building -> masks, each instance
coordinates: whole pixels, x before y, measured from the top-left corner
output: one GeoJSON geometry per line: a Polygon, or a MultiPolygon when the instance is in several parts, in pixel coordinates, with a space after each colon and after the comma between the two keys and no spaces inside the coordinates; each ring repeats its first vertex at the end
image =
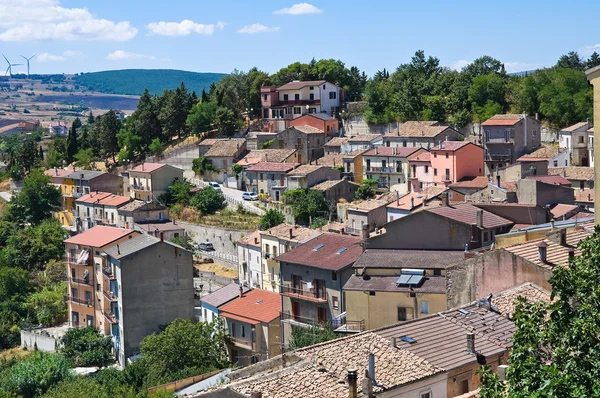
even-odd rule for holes
{"type": "Polygon", "coordinates": [[[302,188],[305,189],[310,188],[324,181],[333,180],[340,180],[340,170],[334,170],[330,167],[318,165],[301,165],[287,173],[287,186],[290,190],[302,188]]]}
{"type": "Polygon", "coordinates": [[[160,332],[162,327],[177,319],[191,319],[194,312],[193,253],[181,247],[149,235],[138,235],[104,249],[106,263],[102,265],[103,284],[101,288],[104,304],[102,308],[105,326],[105,334],[112,336],[119,363],[123,369],[128,359],[139,354],[141,341],[150,334],[160,332]]]}
{"type": "Polygon", "coordinates": [[[464,262],[464,251],[420,250],[367,249],[353,265],[354,273],[343,287],[346,304],[346,325],[364,325],[364,330],[371,330],[405,321],[417,319],[446,310],[446,288],[445,269],[451,265],[464,262]]]}
{"type": "Polygon", "coordinates": [[[288,122],[288,127],[301,126],[310,126],[318,129],[328,136],[334,136],[338,134],[339,130],[339,123],[337,119],[325,113],[309,113],[296,118],[292,119],[288,122]]]}
{"type": "Polygon", "coordinates": [[[592,127],[587,130],[588,151],[589,167],[594,167],[594,127],[592,127]]]}
{"type": "Polygon", "coordinates": [[[577,214],[582,210],[580,206],[573,204],[564,204],[558,203],[550,210],[553,220],[562,221],[570,219],[577,214]]]}
{"type": "Polygon", "coordinates": [[[348,148],[347,152],[351,152],[359,150],[367,150],[372,149],[376,146],[380,146],[383,145],[383,135],[377,134],[361,134],[363,135],[358,135],[348,138],[348,148]]]}
{"type": "Polygon", "coordinates": [[[235,138],[228,139],[220,139],[215,141],[208,150],[204,153],[203,157],[213,166],[220,171],[231,174],[231,167],[241,159],[247,152],[245,139],[235,138]]]}
{"type": "Polygon", "coordinates": [[[363,170],[364,178],[373,179],[378,181],[378,187],[398,192],[402,194],[409,192],[410,188],[408,177],[410,172],[409,167],[409,158],[425,150],[419,147],[410,147],[406,148],[393,146],[394,147],[386,147],[380,146],[363,153],[363,170]]]}
{"type": "Polygon", "coordinates": [[[321,235],[320,231],[284,223],[277,226],[273,227],[266,231],[260,231],[261,257],[260,256],[262,275],[262,289],[279,293],[281,284],[279,262],[274,259],[279,255],[283,254],[321,235]]]}
{"type": "Polygon", "coordinates": [[[74,185],[71,179],[66,180],[70,183],[65,183],[66,176],[70,175],[74,171],[66,169],[55,168],[46,170],[43,173],[51,178],[51,184],[61,191],[62,197],[62,210],[54,214],[64,227],[75,227],[75,218],[74,213],[76,209],[74,199],[71,195],[71,190],[74,185]],[[68,194],[67,191],[67,186],[68,188],[68,194]]]}
{"type": "Polygon", "coordinates": [[[309,126],[296,126],[287,128],[279,133],[273,138],[273,143],[268,147],[282,149],[296,149],[298,154],[297,162],[305,164],[324,156],[324,146],[327,141],[327,136],[319,129],[309,126]]]}
{"type": "Polygon", "coordinates": [[[431,166],[431,153],[428,151],[420,151],[409,156],[409,160],[410,174],[409,178],[410,184],[410,192],[419,192],[434,186],[433,179],[433,170],[431,166]]]}
{"type": "Polygon", "coordinates": [[[355,151],[345,154],[344,153],[342,157],[344,170],[342,172],[342,177],[346,178],[350,181],[360,184],[362,183],[363,175],[363,154],[368,150],[355,150],[355,151]]]}
{"type": "Polygon", "coordinates": [[[439,142],[448,140],[453,141],[461,140],[465,137],[461,133],[448,126],[442,124],[436,121],[407,121],[399,126],[397,131],[384,135],[383,140],[383,144],[388,147],[418,147],[428,149],[435,147],[439,142]]]}
{"type": "Polygon", "coordinates": [[[198,157],[204,157],[204,156],[208,150],[210,150],[213,145],[215,145],[218,140],[219,139],[213,138],[207,138],[205,139],[204,139],[198,143],[198,157]]]}
{"type": "Polygon", "coordinates": [[[576,166],[589,167],[591,159],[589,150],[593,147],[593,138],[590,143],[588,132],[591,126],[588,122],[580,122],[563,129],[559,131],[559,147],[566,152],[569,159],[568,164],[560,164],[560,166],[576,166]]]}
{"type": "Polygon", "coordinates": [[[351,202],[354,198],[357,187],[358,189],[358,184],[351,182],[346,179],[339,180],[332,180],[324,181],[312,187],[311,189],[322,192],[326,200],[333,203],[337,203],[341,200],[347,202],[351,202]]]}
{"type": "Polygon", "coordinates": [[[261,112],[266,131],[280,131],[289,127],[292,120],[308,114],[325,114],[332,117],[338,113],[340,105],[343,101],[344,90],[332,83],[322,80],[315,81],[293,81],[282,86],[266,86],[261,88],[261,112]]]}
{"type": "Polygon", "coordinates": [[[516,161],[523,163],[533,162],[544,161],[548,163],[547,168],[549,169],[555,167],[565,167],[570,165],[570,160],[569,151],[565,149],[561,148],[551,147],[541,147],[533,152],[522,156],[516,161]]]}
{"type": "Polygon", "coordinates": [[[183,180],[183,170],[166,164],[154,163],[144,163],[133,168],[128,171],[131,191],[131,198],[140,200],[149,201],[154,200],[168,191],[168,189],[176,179],[183,180]]]}
{"type": "Polygon", "coordinates": [[[447,186],[468,177],[484,176],[484,149],[481,147],[468,141],[441,141],[438,145],[430,149],[431,154],[430,158],[431,166],[433,169],[433,182],[434,186],[439,185],[447,186]]]}
{"type": "Polygon", "coordinates": [[[541,123],[536,119],[524,114],[500,114],[492,117],[482,123],[480,132],[485,150],[485,155],[486,175],[492,174],[494,170],[515,163],[517,159],[526,154],[531,152],[540,146],[541,142],[541,123]]]}
{"type": "MultiPolygon", "coordinates": [[[[201,297],[201,308],[200,320],[209,323],[219,318],[219,307],[220,307],[240,296],[240,285],[235,283],[231,283],[213,292],[201,297]]],[[[246,293],[250,290],[247,287],[243,287],[242,294],[246,293]]]]}
{"type": "Polygon", "coordinates": [[[386,199],[375,199],[375,198],[348,204],[346,212],[347,218],[345,231],[350,234],[356,235],[361,237],[380,228],[385,224],[387,219],[386,210],[386,206],[390,201],[386,199]]]}
{"type": "Polygon", "coordinates": [[[548,175],[560,176],[571,182],[571,187],[576,190],[589,189],[594,189],[594,168],[588,167],[584,167],[570,166],[568,167],[563,167],[553,168],[548,170],[548,175]]]}
{"type": "Polygon", "coordinates": [[[466,177],[449,185],[451,189],[449,192],[449,197],[450,201],[461,201],[465,200],[472,201],[480,201],[485,199],[483,194],[487,189],[490,183],[488,177],[480,176],[475,177],[466,177]]]}
{"type": "Polygon", "coordinates": [[[575,190],[575,198],[574,203],[583,208],[581,209],[592,211],[594,210],[595,193],[593,189],[586,189],[582,190],[575,190]]]}
{"type": "Polygon", "coordinates": [[[131,198],[127,196],[116,195],[111,193],[95,191],[81,197],[75,201],[76,205],[76,224],[79,231],[87,230],[97,225],[119,226],[118,208],[130,202],[131,198]]]}
{"type": "Polygon", "coordinates": [[[309,163],[310,164],[326,166],[335,169],[339,169],[340,171],[343,167],[343,154],[333,153],[335,154],[329,154],[315,160],[309,163]]]}
{"type": "MultiPolygon", "coordinates": [[[[585,72],[588,80],[593,87],[594,124],[596,126],[600,126],[600,65],[590,69],[585,72]]],[[[591,147],[591,151],[599,152],[595,150],[595,146],[599,145],[600,140],[593,140],[591,147]]],[[[600,225],[600,211],[596,217],[596,223],[600,225]]],[[[593,189],[597,192],[600,190],[600,184],[599,187],[593,189]]],[[[593,159],[593,153],[591,153],[591,159],[593,159]]],[[[591,132],[593,136],[593,129],[591,132]]]]}
{"type": "Polygon", "coordinates": [[[238,263],[238,275],[239,281],[244,287],[261,288],[263,287],[263,274],[262,265],[263,261],[261,253],[261,231],[255,231],[237,241],[238,263]]]}
{"type": "Polygon", "coordinates": [[[237,163],[241,166],[246,168],[262,162],[281,163],[298,163],[298,155],[296,149],[259,149],[255,150],[252,150],[237,163]]]}
{"type": "Polygon", "coordinates": [[[219,307],[219,316],[224,320],[226,328],[229,332],[230,342],[228,348],[231,362],[241,366],[248,365],[277,356],[281,353],[281,323],[280,318],[281,308],[281,299],[278,293],[257,289],[243,293],[240,286],[240,296],[219,307]]]}
{"type": "Polygon", "coordinates": [[[300,164],[292,163],[284,163],[262,162],[247,168],[245,173],[247,190],[252,191],[277,202],[281,201],[283,192],[287,189],[287,174],[295,169],[300,164]]]}
{"type": "Polygon", "coordinates": [[[325,151],[325,155],[334,154],[341,154],[345,153],[349,151],[349,142],[347,137],[335,137],[330,140],[324,145],[325,151]]]}
{"type": "Polygon", "coordinates": [[[55,122],[51,122],[48,126],[49,131],[51,134],[58,135],[67,135],[69,131],[69,129],[65,121],[56,121],[55,122]]]}
{"type": "Polygon", "coordinates": [[[177,224],[175,220],[171,221],[167,219],[160,221],[135,223],[133,228],[137,231],[159,238],[169,241],[173,240],[173,239],[185,236],[186,232],[184,227],[178,224],[177,224]]]}
{"type": "Polygon", "coordinates": [[[330,322],[339,322],[346,309],[342,292],[342,288],[353,273],[352,266],[362,253],[361,238],[331,233],[323,233],[310,241],[276,257],[275,261],[279,262],[281,276],[282,320],[284,324],[284,338],[287,342],[291,333],[291,325],[320,325],[330,322]]]}
{"type": "Polygon", "coordinates": [[[162,222],[169,220],[169,208],[155,201],[153,202],[147,202],[140,200],[132,200],[132,201],[122,206],[117,209],[118,219],[118,227],[130,229],[137,223],[162,222]]]}
{"type": "Polygon", "coordinates": [[[386,206],[387,216],[387,222],[390,222],[408,215],[415,211],[423,210],[429,207],[434,207],[441,204],[441,194],[447,190],[447,188],[441,187],[430,187],[423,191],[417,192],[411,192],[397,199],[386,206]]]}

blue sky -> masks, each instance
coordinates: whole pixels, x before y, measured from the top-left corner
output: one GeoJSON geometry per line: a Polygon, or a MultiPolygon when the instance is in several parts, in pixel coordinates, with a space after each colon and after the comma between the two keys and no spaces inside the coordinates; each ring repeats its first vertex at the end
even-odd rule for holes
{"type": "MultiPolygon", "coordinates": [[[[416,50],[423,49],[429,55],[436,55],[445,66],[457,68],[484,54],[501,59],[509,72],[552,65],[560,55],[574,49],[587,56],[595,49],[600,53],[600,32],[588,17],[600,14],[600,1],[519,1],[487,2],[471,0],[441,0],[419,1],[389,0],[371,1],[301,0],[172,0],[168,2],[153,0],[103,0],[97,1],[57,0],[0,0],[0,49],[14,64],[23,60],[19,55],[39,55],[31,62],[31,73],[70,73],[129,68],[167,68],[206,72],[231,72],[234,68],[245,70],[254,66],[271,73],[295,61],[309,62],[311,58],[338,58],[348,66],[355,65],[370,75],[380,69],[394,70],[401,63],[408,62],[416,50]]],[[[25,70],[22,66],[13,68],[15,72],[25,70]]]]}

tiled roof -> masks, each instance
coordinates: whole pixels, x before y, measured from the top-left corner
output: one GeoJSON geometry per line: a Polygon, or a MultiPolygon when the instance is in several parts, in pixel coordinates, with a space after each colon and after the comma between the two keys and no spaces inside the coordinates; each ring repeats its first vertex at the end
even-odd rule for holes
{"type": "Polygon", "coordinates": [[[44,174],[51,177],[64,177],[74,172],[72,170],[57,168],[52,168],[54,169],[49,169],[44,171],[44,174]]]}
{"type": "Polygon", "coordinates": [[[517,190],[517,183],[515,182],[501,182],[500,187],[503,189],[507,192],[516,192],[517,190]]]}
{"type": "Polygon", "coordinates": [[[525,178],[528,179],[539,181],[548,184],[556,185],[560,185],[570,187],[572,183],[568,180],[559,175],[550,175],[546,176],[530,176],[525,178]]]}
{"type": "Polygon", "coordinates": [[[516,160],[520,162],[535,161],[546,161],[551,159],[558,155],[562,151],[558,148],[549,146],[550,147],[542,147],[531,153],[522,156],[516,160]]]}
{"type": "Polygon", "coordinates": [[[437,151],[441,150],[446,151],[456,151],[469,144],[476,145],[471,142],[466,140],[464,141],[440,141],[441,147],[440,149],[440,145],[433,146],[429,149],[432,151],[437,151]]]}
{"type": "Polygon", "coordinates": [[[113,206],[117,207],[127,203],[131,200],[131,198],[106,192],[92,192],[87,194],[76,200],[77,203],[97,204],[103,206],[113,206]]]}
{"type": "Polygon", "coordinates": [[[343,290],[368,291],[403,292],[429,293],[434,294],[446,294],[446,279],[442,276],[428,276],[423,279],[422,283],[417,286],[397,286],[398,275],[375,276],[371,275],[364,276],[352,275],[344,285],[343,290]]]}
{"type": "Polygon", "coordinates": [[[138,235],[138,233],[128,229],[104,226],[94,226],[94,227],[85,231],[66,240],[65,243],[68,243],[94,247],[102,247],[112,242],[130,234],[138,235]]]}
{"type": "Polygon", "coordinates": [[[141,163],[143,164],[137,166],[130,170],[128,171],[137,172],[144,172],[151,173],[161,168],[167,164],[153,163],[141,163]]]}
{"type": "Polygon", "coordinates": [[[260,248],[261,246],[261,232],[257,230],[246,236],[245,236],[236,242],[241,245],[246,245],[260,248]]]}
{"type": "Polygon", "coordinates": [[[290,127],[306,134],[323,134],[323,131],[317,128],[311,126],[305,125],[300,125],[296,126],[290,127]]]}
{"type": "Polygon", "coordinates": [[[286,84],[277,88],[278,91],[289,90],[295,90],[300,89],[307,86],[318,86],[327,82],[324,80],[317,80],[313,81],[293,81],[286,84]]]}
{"type": "Polygon", "coordinates": [[[293,169],[300,164],[294,163],[283,163],[265,162],[261,162],[249,167],[246,171],[249,172],[275,172],[286,173],[293,170],[293,169]]]}
{"type": "Polygon", "coordinates": [[[322,233],[320,231],[314,230],[296,225],[292,225],[284,223],[271,228],[266,231],[261,231],[261,234],[267,236],[273,236],[279,239],[286,240],[292,242],[302,243],[310,240],[316,237],[322,233]]]}
{"type": "Polygon", "coordinates": [[[323,234],[298,247],[283,254],[276,258],[277,261],[291,263],[332,270],[339,270],[354,263],[359,258],[362,253],[361,239],[360,238],[332,233],[323,233],[323,234]]]}
{"type": "Polygon", "coordinates": [[[492,305],[505,316],[510,316],[514,313],[516,306],[518,297],[522,297],[531,303],[535,303],[541,301],[548,303],[551,301],[550,296],[550,292],[532,283],[524,283],[494,295],[492,298],[492,305]]]}
{"type": "Polygon", "coordinates": [[[416,320],[400,323],[396,325],[374,330],[376,334],[386,339],[396,336],[396,347],[409,351],[438,367],[447,371],[453,370],[469,364],[477,363],[477,356],[467,350],[467,333],[475,333],[475,347],[477,352],[489,357],[507,352],[511,345],[510,341],[517,327],[512,322],[502,315],[490,310],[487,305],[470,305],[458,309],[454,309],[416,320]],[[404,336],[416,340],[412,344],[399,339],[404,336]]]}
{"type": "Polygon", "coordinates": [[[574,211],[578,209],[580,207],[577,205],[572,205],[558,203],[555,207],[554,206],[551,210],[552,217],[556,219],[565,216],[565,215],[574,211]]]}
{"type": "Polygon", "coordinates": [[[569,180],[573,180],[594,181],[594,168],[590,167],[567,166],[569,167],[548,168],[548,175],[559,175],[569,180]]]}
{"type": "Polygon", "coordinates": [[[517,123],[523,119],[523,114],[499,114],[493,116],[489,119],[485,121],[480,125],[484,126],[511,126],[517,123]]]}
{"type": "Polygon", "coordinates": [[[368,151],[363,154],[363,156],[378,156],[401,157],[405,158],[408,157],[417,151],[423,149],[419,147],[389,147],[379,146],[375,148],[368,151]]]}
{"type": "MultiPolygon", "coordinates": [[[[235,283],[231,283],[207,295],[201,297],[201,302],[217,308],[226,303],[240,296],[239,295],[240,285],[235,283]]],[[[243,287],[243,292],[246,293],[250,290],[246,287],[243,287]]]]}
{"type": "Polygon", "coordinates": [[[429,138],[434,138],[448,129],[452,129],[448,126],[440,125],[438,121],[408,121],[401,125],[397,131],[385,135],[387,137],[393,137],[420,138],[426,137],[429,138]]]}
{"type": "Polygon", "coordinates": [[[429,151],[425,151],[423,152],[419,152],[409,156],[409,160],[412,161],[418,161],[429,162],[431,158],[431,154],[429,151]]]}
{"type": "Polygon", "coordinates": [[[71,173],[65,176],[63,177],[78,180],[91,180],[102,175],[108,173],[106,173],[102,171],[82,170],[79,170],[75,171],[71,171],[71,173]]]}
{"type": "Polygon", "coordinates": [[[370,199],[364,200],[356,203],[352,203],[348,206],[348,210],[369,211],[385,206],[389,203],[387,200],[370,199]]]}
{"type": "Polygon", "coordinates": [[[325,191],[330,189],[334,187],[339,184],[340,184],[347,180],[328,180],[320,183],[310,188],[313,190],[325,191]]]}
{"type": "MultiPolygon", "coordinates": [[[[478,208],[470,204],[458,204],[450,206],[443,206],[426,210],[428,211],[454,220],[463,223],[471,225],[476,225],[477,222],[476,215],[478,208]]],[[[487,211],[483,210],[483,227],[486,229],[509,225],[513,225],[513,222],[496,215],[487,211]]]]}
{"type": "Polygon", "coordinates": [[[287,173],[288,176],[306,176],[322,168],[326,167],[327,166],[317,165],[302,165],[287,173]]]}
{"type": "Polygon", "coordinates": [[[343,159],[343,155],[339,153],[333,153],[324,156],[311,162],[311,164],[320,165],[330,167],[336,167],[343,166],[344,164],[343,159]]]}
{"type": "Polygon", "coordinates": [[[426,269],[444,269],[452,265],[464,261],[464,251],[428,250],[408,250],[386,249],[367,249],[356,261],[353,268],[388,268],[399,269],[403,268],[426,269]]]}
{"type": "Polygon", "coordinates": [[[229,314],[262,322],[267,323],[280,316],[281,310],[281,296],[277,293],[259,289],[246,292],[242,297],[236,298],[219,308],[220,314],[225,317],[229,314]]]}
{"type": "Polygon", "coordinates": [[[592,133],[593,135],[594,131],[594,127],[589,128],[586,132],[588,133],[592,133]]]}
{"type": "Polygon", "coordinates": [[[562,129],[561,131],[564,132],[573,132],[580,129],[583,130],[587,130],[589,126],[589,123],[585,122],[580,122],[562,129]]]}
{"type": "Polygon", "coordinates": [[[587,231],[575,231],[573,232],[567,232],[567,247],[561,245],[548,239],[540,239],[505,247],[501,249],[523,258],[542,267],[550,270],[557,265],[568,265],[569,250],[574,247],[576,257],[582,253],[575,248],[580,241],[592,235],[587,231]],[[546,263],[542,262],[539,258],[538,244],[543,241],[548,245],[546,249],[546,263]]]}
{"type": "Polygon", "coordinates": [[[331,121],[336,119],[330,116],[325,113],[309,113],[311,114],[307,114],[300,116],[303,117],[312,117],[325,121],[331,121]]]}
{"type": "Polygon", "coordinates": [[[140,200],[134,200],[130,202],[119,208],[119,211],[134,211],[145,206],[147,202],[140,200]]]}
{"type": "Polygon", "coordinates": [[[141,234],[136,236],[135,236],[130,239],[119,244],[118,247],[115,245],[105,249],[105,252],[112,257],[116,259],[119,259],[153,245],[161,241],[159,239],[147,234],[141,234]]]}
{"type": "Polygon", "coordinates": [[[337,147],[348,144],[349,140],[347,137],[335,137],[333,138],[324,145],[327,147],[337,147]]]}
{"type": "Polygon", "coordinates": [[[411,192],[390,203],[386,208],[392,208],[404,210],[411,210],[422,205],[424,201],[428,202],[432,200],[437,198],[443,192],[447,190],[446,188],[441,186],[437,187],[433,186],[426,189],[420,192],[411,192]],[[413,205],[411,208],[411,199],[413,199],[413,205]]]}
{"type": "Polygon", "coordinates": [[[580,190],[576,190],[575,193],[575,202],[584,203],[594,203],[595,195],[595,191],[594,189],[586,188],[587,189],[580,190]]]}
{"type": "Polygon", "coordinates": [[[349,153],[343,154],[343,159],[353,159],[357,157],[358,156],[362,156],[365,152],[369,151],[366,149],[357,149],[359,150],[355,150],[349,153]]]}
{"type": "Polygon", "coordinates": [[[475,177],[466,177],[457,182],[450,185],[450,187],[455,188],[467,188],[486,189],[490,181],[487,177],[483,176],[477,176],[475,177]]]}
{"type": "Polygon", "coordinates": [[[204,157],[233,157],[240,152],[241,148],[245,145],[246,139],[234,139],[217,140],[212,146],[204,155],[204,157]]]}
{"type": "Polygon", "coordinates": [[[348,138],[348,142],[350,143],[371,142],[378,139],[383,137],[382,135],[378,134],[361,134],[363,135],[358,135],[348,138]]]}
{"type": "Polygon", "coordinates": [[[286,161],[290,157],[296,152],[296,149],[260,149],[258,150],[252,150],[237,163],[243,166],[249,165],[253,165],[262,162],[269,162],[278,163],[286,161]]]}
{"type": "Polygon", "coordinates": [[[199,146],[211,146],[215,144],[218,140],[219,139],[213,138],[207,138],[198,143],[199,146]]]}

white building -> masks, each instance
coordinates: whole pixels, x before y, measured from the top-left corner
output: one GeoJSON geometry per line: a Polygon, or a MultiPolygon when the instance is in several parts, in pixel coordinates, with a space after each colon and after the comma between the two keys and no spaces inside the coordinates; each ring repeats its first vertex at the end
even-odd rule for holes
{"type": "MultiPolygon", "coordinates": [[[[199,318],[200,321],[211,322],[219,317],[219,307],[231,301],[236,298],[241,296],[240,285],[232,283],[202,297],[199,318]]],[[[244,287],[242,291],[244,293],[249,292],[248,288],[244,287]]]]}
{"type": "Polygon", "coordinates": [[[238,258],[239,265],[238,267],[239,281],[244,287],[253,288],[262,288],[262,275],[261,242],[261,238],[260,231],[256,231],[251,234],[241,239],[237,242],[238,258]]]}
{"type": "MultiPolygon", "coordinates": [[[[593,128],[590,129],[590,126],[588,122],[581,122],[565,128],[559,131],[559,147],[566,150],[568,152],[570,160],[568,166],[590,166],[590,155],[593,155],[593,147],[589,144],[593,144],[593,128]],[[588,139],[591,135],[592,139],[591,143],[588,139]],[[590,148],[592,153],[590,154],[590,148]]],[[[563,167],[566,165],[561,165],[558,167],[563,167]]]]}

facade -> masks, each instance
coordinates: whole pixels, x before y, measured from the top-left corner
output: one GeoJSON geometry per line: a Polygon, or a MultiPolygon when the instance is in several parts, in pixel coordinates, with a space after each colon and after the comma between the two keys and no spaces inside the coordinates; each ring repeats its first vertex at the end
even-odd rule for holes
{"type": "Polygon", "coordinates": [[[569,164],[560,164],[561,167],[568,166],[576,166],[589,167],[591,160],[589,156],[589,151],[592,146],[593,148],[593,133],[592,136],[592,140],[590,143],[588,132],[591,126],[588,122],[580,122],[559,131],[559,147],[568,153],[569,164]]]}
{"type": "Polygon", "coordinates": [[[433,177],[433,170],[431,166],[431,153],[427,151],[420,151],[409,156],[410,176],[409,174],[410,188],[410,192],[419,192],[434,186],[433,177]]]}
{"type": "MultiPolygon", "coordinates": [[[[588,80],[593,87],[593,97],[594,119],[594,126],[600,126],[600,65],[590,69],[585,72],[588,80]]],[[[592,150],[596,152],[595,149],[596,146],[600,145],[600,140],[593,140],[592,145],[592,150]]],[[[600,211],[596,216],[596,223],[600,225],[600,211]]],[[[595,192],[600,192],[600,183],[599,186],[594,188],[595,192]]],[[[592,157],[593,159],[593,152],[592,157]]],[[[600,180],[600,174],[599,177],[600,180]]]]}
{"type": "Polygon", "coordinates": [[[129,182],[131,191],[130,194],[132,198],[145,201],[150,201],[154,200],[163,194],[167,192],[169,186],[171,186],[176,179],[183,180],[183,170],[177,168],[169,165],[156,163],[143,163],[128,171],[129,175],[129,182]]]}
{"type": "Polygon", "coordinates": [[[76,213],[75,211],[77,231],[87,230],[97,225],[119,226],[119,221],[118,208],[130,202],[131,198],[126,196],[116,195],[111,193],[94,191],[76,200],[76,213]]]}
{"type": "Polygon", "coordinates": [[[361,134],[363,135],[358,135],[348,138],[348,147],[347,152],[351,152],[359,150],[367,150],[372,149],[376,146],[380,146],[383,145],[383,135],[377,134],[361,134]]]}
{"type": "Polygon", "coordinates": [[[339,131],[339,123],[337,119],[325,113],[311,113],[309,114],[305,114],[299,117],[292,119],[288,122],[289,127],[300,126],[310,126],[318,129],[322,131],[325,135],[330,136],[336,136],[339,131]]]}
{"type": "Polygon", "coordinates": [[[237,163],[241,166],[246,168],[262,162],[283,163],[298,163],[298,155],[296,149],[255,149],[257,150],[252,150],[237,163]]]}
{"type": "Polygon", "coordinates": [[[261,231],[254,231],[254,232],[237,241],[238,263],[238,276],[240,284],[248,288],[262,288],[263,284],[263,278],[261,248],[261,231]]]}
{"type": "Polygon", "coordinates": [[[422,210],[431,207],[437,206],[441,204],[441,194],[447,190],[445,187],[430,187],[423,191],[417,192],[411,192],[397,199],[386,206],[387,216],[387,222],[390,222],[408,215],[413,212],[422,210]]]}
{"type": "Polygon", "coordinates": [[[480,132],[485,150],[486,175],[492,174],[494,170],[515,163],[518,158],[538,148],[541,143],[541,123],[536,119],[524,114],[500,114],[492,117],[481,124],[481,132],[480,132]]]}
{"type": "Polygon", "coordinates": [[[410,172],[409,167],[409,158],[426,151],[419,147],[386,147],[380,146],[363,153],[363,177],[377,180],[379,188],[386,189],[404,194],[409,193],[410,187],[408,176],[410,172]]]}
{"type": "Polygon", "coordinates": [[[465,137],[461,133],[448,126],[446,126],[436,121],[407,121],[399,126],[397,131],[384,135],[383,140],[383,144],[387,147],[417,147],[427,149],[435,147],[439,142],[448,140],[453,141],[461,140],[465,137]]]}
{"type": "Polygon", "coordinates": [[[297,149],[297,163],[307,164],[325,155],[324,146],[327,141],[326,135],[319,129],[309,126],[296,126],[287,128],[279,133],[274,137],[274,141],[269,148],[282,149],[297,149]]]}
{"type": "Polygon", "coordinates": [[[346,211],[347,215],[347,218],[345,231],[350,234],[361,236],[377,230],[377,229],[382,227],[386,222],[386,205],[390,202],[385,199],[370,199],[354,203],[349,204],[346,211]]]}
{"type": "Polygon", "coordinates": [[[335,137],[330,140],[324,145],[325,151],[325,155],[332,154],[339,154],[349,151],[348,137],[335,137]]]}
{"type": "Polygon", "coordinates": [[[183,226],[177,224],[175,220],[171,221],[167,219],[162,221],[148,222],[135,223],[133,228],[137,231],[159,238],[169,241],[173,240],[173,239],[185,236],[186,232],[183,226]]]}
{"type": "Polygon", "coordinates": [[[257,193],[264,197],[278,202],[281,201],[283,192],[287,189],[287,174],[300,165],[293,163],[283,163],[261,162],[246,169],[245,175],[247,190],[257,193]]]}
{"type": "Polygon", "coordinates": [[[140,200],[132,200],[132,201],[122,206],[117,209],[118,219],[118,226],[121,228],[132,229],[136,223],[163,222],[169,219],[169,208],[156,202],[147,202],[140,200]]]}
{"type": "Polygon", "coordinates": [[[344,200],[345,202],[349,202],[353,200],[355,195],[356,189],[358,188],[358,184],[356,184],[345,179],[339,180],[330,180],[322,182],[312,187],[311,189],[321,191],[327,201],[334,203],[338,203],[340,200],[344,200]]]}
{"type": "Polygon", "coordinates": [[[213,322],[219,318],[219,307],[229,302],[250,290],[246,287],[243,287],[240,293],[240,284],[232,283],[206,295],[201,297],[201,309],[200,320],[206,322],[213,322]]]}
{"type": "Polygon", "coordinates": [[[204,154],[203,157],[213,166],[224,173],[231,173],[231,167],[241,159],[247,152],[245,139],[231,138],[230,139],[216,140],[204,154]]]}
{"type": "Polygon", "coordinates": [[[468,141],[442,141],[436,146],[430,149],[431,154],[430,158],[431,166],[433,170],[433,182],[434,186],[441,185],[446,186],[459,181],[465,178],[471,178],[484,175],[484,150],[483,148],[468,141]]]}
{"type": "Polygon", "coordinates": [[[362,183],[363,175],[363,154],[368,150],[355,150],[342,156],[343,165],[344,169],[341,176],[346,178],[350,181],[360,184],[362,183]]]}
{"type": "Polygon", "coordinates": [[[529,154],[524,155],[517,160],[518,162],[525,163],[544,161],[548,163],[547,166],[548,169],[555,167],[565,167],[570,165],[570,152],[566,149],[562,148],[550,147],[542,147],[529,154]]]}
{"type": "Polygon", "coordinates": [[[290,190],[302,188],[305,189],[311,188],[316,185],[324,181],[333,180],[340,180],[340,171],[331,169],[330,167],[317,165],[302,165],[287,173],[287,186],[290,190]]]}
{"type": "Polygon", "coordinates": [[[594,127],[589,128],[587,131],[588,151],[589,167],[594,167],[594,127]]]}

